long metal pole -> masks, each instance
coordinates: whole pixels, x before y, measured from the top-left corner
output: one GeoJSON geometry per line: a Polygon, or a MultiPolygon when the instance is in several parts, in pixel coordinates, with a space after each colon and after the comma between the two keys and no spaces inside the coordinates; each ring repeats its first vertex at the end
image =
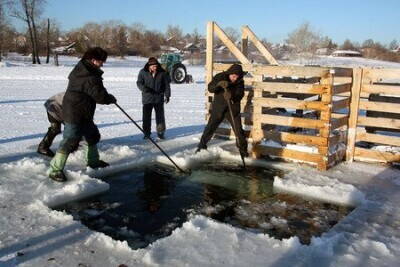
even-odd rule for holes
{"type": "MultiPolygon", "coordinates": [[[[238,148],[239,146],[239,140],[238,135],[237,128],[235,123],[230,100],[226,100],[228,105],[228,108],[230,113],[233,129],[236,139],[236,144],[238,148]]],[[[244,169],[246,169],[246,166],[243,154],[242,153],[239,148],[239,151],[243,164],[244,169]]]]}
{"type": "MultiPolygon", "coordinates": [[[[180,168],[169,156],[150,136],[149,135],[148,139],[164,154],[173,164],[180,172],[187,173],[191,173],[186,171],[185,171],[180,168]]],[[[134,123],[137,128],[144,134],[145,134],[143,130],[125,111],[119,104],[115,103],[116,106],[130,119],[132,123],[134,123]]]]}

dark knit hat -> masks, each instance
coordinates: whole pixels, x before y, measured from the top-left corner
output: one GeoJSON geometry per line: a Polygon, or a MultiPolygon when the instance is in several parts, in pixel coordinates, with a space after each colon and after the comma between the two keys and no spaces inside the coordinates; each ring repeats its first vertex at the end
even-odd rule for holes
{"type": "Polygon", "coordinates": [[[106,61],[108,54],[105,50],[100,47],[92,47],[94,48],[89,48],[84,54],[82,58],[82,59],[91,60],[91,59],[100,60],[104,62],[106,61]]]}
{"type": "Polygon", "coordinates": [[[154,65],[159,65],[159,63],[155,57],[151,57],[148,59],[148,63],[147,63],[149,66],[154,65]]]}
{"type": "Polygon", "coordinates": [[[228,74],[236,74],[240,76],[240,77],[243,76],[244,73],[243,72],[242,66],[238,64],[234,64],[225,72],[228,74]]]}

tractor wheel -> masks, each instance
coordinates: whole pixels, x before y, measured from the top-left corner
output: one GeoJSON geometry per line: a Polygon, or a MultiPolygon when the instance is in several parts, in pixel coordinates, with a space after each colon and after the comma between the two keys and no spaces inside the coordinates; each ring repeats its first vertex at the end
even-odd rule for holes
{"type": "Polygon", "coordinates": [[[180,63],[174,65],[172,70],[171,77],[173,82],[179,84],[185,82],[186,78],[186,69],[184,65],[180,63]]]}

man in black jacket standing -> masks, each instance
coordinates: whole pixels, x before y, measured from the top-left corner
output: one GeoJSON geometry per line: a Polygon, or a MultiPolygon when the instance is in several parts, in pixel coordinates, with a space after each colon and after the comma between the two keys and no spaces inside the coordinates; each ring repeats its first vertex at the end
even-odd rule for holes
{"type": "Polygon", "coordinates": [[[143,123],[144,139],[148,138],[151,134],[151,120],[152,110],[155,109],[156,121],[156,126],[157,134],[160,139],[164,139],[164,133],[166,129],[164,111],[164,102],[167,104],[170,98],[170,76],[160,65],[156,58],[150,57],[144,68],[139,73],[137,81],[137,87],[142,91],[143,117],[143,123]]]}
{"type": "Polygon", "coordinates": [[[77,148],[82,137],[84,137],[88,145],[86,152],[87,167],[95,168],[100,168],[109,166],[109,164],[99,159],[99,154],[97,148],[97,144],[100,139],[100,134],[98,129],[93,120],[96,107],[96,103],[101,104],[111,104],[116,103],[115,97],[107,92],[106,88],[103,86],[102,77],[103,71],[100,69],[107,58],[107,52],[98,46],[87,50],[82,58],[74,68],[68,77],[69,81],[67,89],[62,102],[64,120],[65,126],[64,128],[63,139],[57,152],[50,163],[49,177],[56,181],[63,182],[67,180],[63,172],[69,154],[77,148]]]}
{"type": "Polygon", "coordinates": [[[237,64],[233,64],[227,71],[219,73],[213,77],[212,81],[208,85],[208,91],[215,94],[214,96],[211,108],[211,114],[202,136],[196,152],[200,151],[202,149],[207,149],[207,144],[218,127],[224,118],[228,119],[233,129],[236,127],[237,143],[241,156],[248,157],[247,146],[247,141],[242,127],[240,113],[240,102],[244,95],[244,85],[243,76],[244,74],[241,66],[237,64]],[[232,110],[234,123],[229,111],[228,102],[230,102],[232,110]]]}

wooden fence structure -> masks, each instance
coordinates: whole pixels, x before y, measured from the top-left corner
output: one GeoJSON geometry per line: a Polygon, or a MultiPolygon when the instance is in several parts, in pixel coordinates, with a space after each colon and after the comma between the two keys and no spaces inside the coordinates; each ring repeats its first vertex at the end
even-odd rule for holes
{"type": "MultiPolygon", "coordinates": [[[[349,68],[323,67],[279,66],[277,62],[252,31],[246,25],[242,29],[242,46],[239,50],[216,23],[209,22],[207,28],[207,39],[206,80],[208,84],[216,73],[227,70],[231,64],[213,62],[214,34],[226,45],[248,74],[244,77],[245,85],[245,95],[241,102],[242,122],[248,140],[252,145],[252,156],[256,158],[267,156],[308,163],[316,166],[321,170],[326,170],[344,159],[353,160],[398,161],[400,156],[387,152],[383,153],[359,147],[355,144],[362,141],[400,146],[400,137],[383,137],[378,134],[367,133],[361,130],[360,126],[378,126],[393,129],[400,129],[400,119],[387,118],[383,120],[359,115],[359,110],[390,112],[400,112],[400,104],[390,103],[381,103],[364,100],[370,95],[384,92],[400,96],[400,86],[381,82],[395,78],[400,78],[400,70],[353,69],[349,68]],[[252,42],[262,55],[272,65],[262,65],[252,64],[247,57],[248,41],[252,42]]],[[[215,134],[227,137],[234,137],[233,130],[222,124],[215,134]]],[[[207,119],[211,108],[213,94],[206,92],[207,119]]]]}
{"type": "Polygon", "coordinates": [[[391,162],[400,162],[400,79],[400,69],[380,69],[364,68],[354,70],[354,79],[353,81],[349,128],[347,154],[347,160],[351,161],[356,160],[361,161],[386,163],[391,162]]]}

